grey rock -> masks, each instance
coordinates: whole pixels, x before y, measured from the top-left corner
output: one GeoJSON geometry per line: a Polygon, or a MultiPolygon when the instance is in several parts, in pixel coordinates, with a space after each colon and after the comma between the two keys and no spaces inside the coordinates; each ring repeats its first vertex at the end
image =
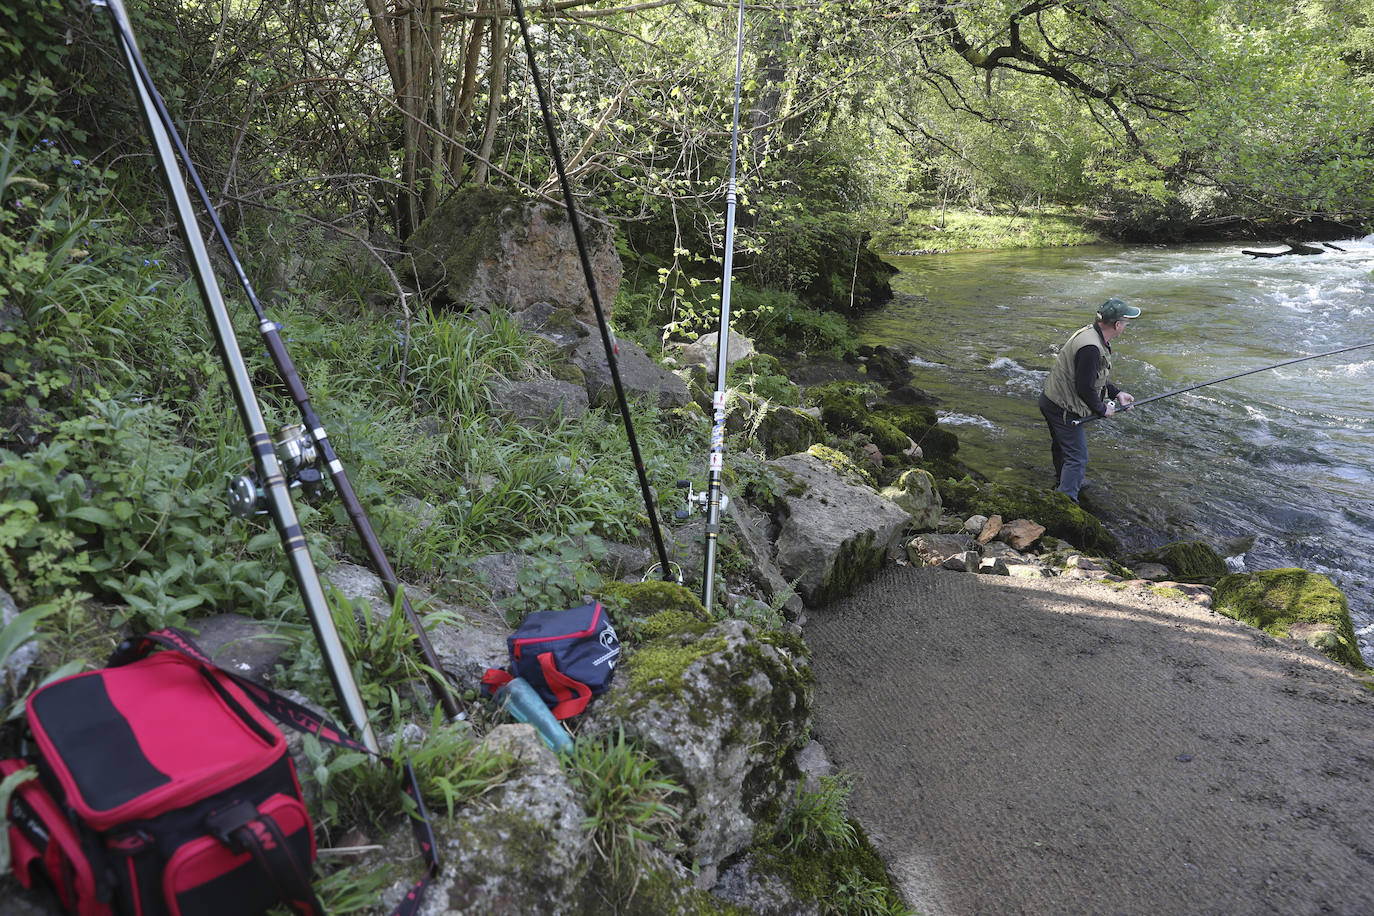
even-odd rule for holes
{"type": "MultiPolygon", "coordinates": [[[[680,349],[679,358],[682,364],[704,366],[713,374],[717,366],[719,332],[712,332],[702,336],[692,343],[680,349]]],[[[737,362],[752,355],[756,352],[752,341],[732,329],[728,333],[728,345],[726,353],[727,367],[732,366],[737,362]]]]}
{"type": "MultiPolygon", "coordinates": [[[[435,300],[467,307],[521,309],[537,301],[569,309],[590,322],[596,316],[571,225],[561,206],[476,186],[461,190],[442,202],[406,242],[420,288],[434,290],[435,300]]],[[[599,303],[608,322],[624,270],[615,247],[614,229],[592,211],[585,211],[582,222],[599,303]]]]}
{"type": "MultiPolygon", "coordinates": [[[[686,383],[678,376],[661,366],[648,356],[644,349],[631,341],[621,340],[618,344],[617,365],[622,387],[627,397],[646,398],[661,408],[673,408],[685,405],[691,400],[686,383]]],[[[615,398],[614,386],[602,340],[598,337],[580,342],[571,351],[569,358],[585,375],[587,395],[593,404],[602,405],[613,403],[615,398]]]]}
{"type": "Polygon", "coordinates": [[[735,535],[741,552],[749,559],[752,571],[759,580],[759,584],[768,598],[773,601],[780,600],[789,617],[794,619],[802,611],[803,603],[801,597],[783,575],[774,559],[773,545],[770,536],[771,520],[759,510],[744,500],[731,501],[729,512],[726,517],[726,529],[735,535]]]}
{"type": "Polygon", "coordinates": [[[929,472],[922,469],[911,469],[901,474],[894,486],[889,486],[880,491],[882,496],[894,502],[911,516],[911,526],[918,531],[934,530],[939,526],[941,515],[942,501],[933,477],[929,472]]]}
{"type": "MultiPolygon", "coordinates": [[[[812,680],[806,659],[793,654],[742,620],[728,619],[695,638],[691,633],[664,637],[665,646],[707,647],[691,654],[671,685],[653,681],[632,692],[637,655],[631,651],[624,662],[626,671],[596,703],[582,725],[582,735],[607,734],[623,727],[626,735],[636,739],[687,789],[693,805],[685,813],[679,829],[701,886],[711,887],[718,867],[750,844],[763,816],[777,818],[793,796],[800,776],[796,761],[796,743],[806,727],[812,703],[812,680]]],[[[763,828],[776,829],[777,823],[762,823],[763,828]]]]}
{"type": "Polygon", "coordinates": [[[825,777],[829,777],[835,775],[835,770],[824,747],[819,741],[812,740],[797,753],[797,764],[803,775],[803,791],[814,792],[820,788],[820,780],[825,777]]]}
{"type": "Polygon", "coordinates": [[[577,419],[584,415],[589,408],[588,396],[584,386],[552,378],[544,378],[525,381],[508,381],[495,384],[491,392],[493,413],[498,416],[508,417],[525,426],[532,428],[551,425],[560,418],[577,419]]]}
{"type": "Polygon", "coordinates": [[[847,478],[818,457],[805,453],[768,461],[769,468],[789,481],[782,498],[787,511],[777,538],[777,563],[785,579],[798,581],[798,590],[807,606],[815,607],[844,595],[867,574],[880,567],[910,519],[908,513],[861,481],[847,478]]]}
{"type": "Polygon", "coordinates": [[[907,551],[910,561],[915,565],[940,566],[949,558],[973,550],[976,544],[972,535],[959,533],[953,534],[929,533],[920,535],[910,541],[907,546],[907,551]]]}
{"type": "Polygon", "coordinates": [[[760,868],[751,855],[746,854],[720,873],[718,883],[711,889],[714,895],[755,916],[818,916],[822,912],[820,904],[814,901],[801,901],[796,898],[787,882],[779,876],[760,868]]]}
{"type": "Polygon", "coordinates": [[[1139,564],[1134,571],[1139,578],[1156,582],[1161,582],[1169,579],[1172,574],[1170,570],[1161,564],[1148,562],[1139,564]]]}
{"type": "Polygon", "coordinates": [[[1009,572],[1008,564],[1003,560],[999,558],[989,557],[985,557],[979,563],[977,567],[977,572],[984,574],[1007,576],[1009,572]]]}
{"type": "Polygon", "coordinates": [[[943,569],[961,572],[969,572],[978,570],[981,558],[977,551],[967,550],[945,557],[938,565],[943,569]]]}
{"type": "MultiPolygon", "coordinates": [[[[586,814],[561,765],[530,725],[514,724],[495,727],[481,743],[493,751],[511,756],[519,763],[515,775],[476,801],[459,808],[452,818],[436,818],[434,823],[441,870],[428,891],[420,912],[424,916],[441,916],[453,913],[476,913],[506,916],[567,913],[573,910],[591,863],[591,850],[582,824],[586,814]]],[[[403,825],[384,844],[391,856],[414,847],[409,825],[403,825]]],[[[410,879],[398,882],[382,897],[385,908],[393,908],[409,888],[410,879]]]]}
{"type": "Polygon", "coordinates": [[[233,673],[264,683],[270,682],[273,671],[283,654],[295,644],[292,638],[278,633],[272,624],[233,614],[222,614],[196,621],[195,643],[220,666],[233,673]]]}
{"type": "MultiPolygon", "coordinates": [[[[8,684],[18,684],[27,674],[39,655],[40,647],[37,641],[31,641],[15,649],[5,661],[3,670],[0,674],[0,707],[8,700],[6,688],[8,684]]],[[[8,626],[18,617],[21,612],[11,595],[0,588],[0,625],[8,626]]]]}

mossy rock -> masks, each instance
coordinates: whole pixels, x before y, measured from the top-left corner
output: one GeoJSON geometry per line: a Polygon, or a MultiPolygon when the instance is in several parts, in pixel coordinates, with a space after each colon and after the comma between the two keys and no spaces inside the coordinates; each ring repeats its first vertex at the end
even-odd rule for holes
{"type": "Polygon", "coordinates": [[[699,406],[709,415],[714,415],[714,399],[715,385],[708,370],[704,366],[693,365],[685,368],[679,372],[687,386],[692,402],[699,406]]]}
{"type": "Polygon", "coordinates": [[[1180,541],[1164,545],[1141,556],[1141,561],[1158,563],[1167,567],[1178,581],[1208,584],[1229,573],[1223,558],[1207,544],[1197,541],[1180,541]]]}
{"type": "Polygon", "coordinates": [[[568,360],[557,360],[549,364],[549,369],[551,376],[558,380],[581,386],[586,386],[586,375],[580,367],[568,360]]]}
{"type": "Polygon", "coordinates": [[[820,421],[810,415],[789,407],[779,406],[766,409],[754,430],[754,437],[768,458],[775,458],[804,451],[816,443],[825,441],[825,431],[820,421]]]}
{"type": "Polygon", "coordinates": [[[1336,661],[1359,670],[1367,668],[1360,654],[1345,596],[1329,577],[1298,568],[1287,568],[1224,576],[1215,585],[1212,598],[1214,611],[1249,624],[1277,637],[1302,639],[1336,661]]]}
{"type": "Polygon", "coordinates": [[[1033,520],[1044,526],[1048,534],[1064,539],[1083,551],[1099,554],[1116,555],[1120,549],[1118,543],[1097,518],[1060,492],[1021,486],[975,482],[968,478],[957,480],[947,478],[938,482],[944,510],[966,516],[976,514],[988,516],[1000,515],[1004,518],[1023,518],[1033,520]]]}
{"type": "Polygon", "coordinates": [[[600,597],[636,615],[645,617],[664,611],[681,611],[704,620],[708,619],[704,607],[696,595],[682,585],[660,579],[641,582],[614,582],[603,586],[599,593],[600,597]]]}
{"type": "Polygon", "coordinates": [[[920,405],[882,406],[873,411],[876,416],[896,426],[902,433],[920,446],[924,455],[931,460],[948,459],[958,452],[959,442],[956,435],[937,426],[937,417],[933,409],[920,405]]]}
{"type": "Polygon", "coordinates": [[[871,473],[840,451],[832,447],[821,444],[812,445],[806,453],[819,459],[828,465],[842,477],[851,482],[865,484],[876,489],[876,482],[871,473]]]}
{"type": "Polygon", "coordinates": [[[822,421],[828,430],[838,435],[864,431],[868,425],[870,416],[867,406],[868,390],[866,386],[834,381],[807,391],[807,400],[820,408],[822,421]]]}

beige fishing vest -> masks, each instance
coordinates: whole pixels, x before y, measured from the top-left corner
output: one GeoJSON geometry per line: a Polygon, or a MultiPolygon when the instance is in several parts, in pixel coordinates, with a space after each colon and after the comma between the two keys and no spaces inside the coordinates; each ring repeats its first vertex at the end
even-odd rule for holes
{"type": "Polygon", "coordinates": [[[1074,333],[1061,349],[1051,369],[1044,391],[1049,399],[1079,417],[1093,416],[1093,409],[1077,395],[1075,383],[1075,362],[1079,351],[1085,346],[1096,346],[1101,351],[1098,370],[1093,386],[1101,400],[1105,400],[1105,390],[1110,368],[1111,353],[1105,346],[1094,324],[1090,324],[1074,333]]]}

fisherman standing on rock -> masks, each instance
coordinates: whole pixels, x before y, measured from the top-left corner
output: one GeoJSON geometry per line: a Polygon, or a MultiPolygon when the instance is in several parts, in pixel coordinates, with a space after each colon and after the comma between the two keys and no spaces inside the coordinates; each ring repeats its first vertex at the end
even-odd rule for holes
{"type": "Polygon", "coordinates": [[[1141,314],[1141,310],[1117,298],[1109,298],[1099,308],[1093,323],[1074,332],[1060,350],[1039,399],[1039,408],[1050,430],[1058,491],[1063,492],[1076,502],[1084,482],[1088,460],[1086,425],[1082,421],[1090,417],[1110,418],[1118,408],[1129,409],[1135,398],[1109,382],[1113,340],[1122,335],[1130,321],[1141,314]]]}

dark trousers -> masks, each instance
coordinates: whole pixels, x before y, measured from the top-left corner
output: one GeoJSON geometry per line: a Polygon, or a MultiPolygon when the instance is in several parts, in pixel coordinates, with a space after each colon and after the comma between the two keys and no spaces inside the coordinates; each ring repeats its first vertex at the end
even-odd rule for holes
{"type": "Polygon", "coordinates": [[[1057,488],[1076,502],[1085,477],[1088,462],[1087,431],[1085,425],[1073,423],[1077,415],[1067,411],[1049,399],[1042,393],[1039,400],[1039,407],[1050,431],[1052,457],[1058,482],[1057,488]]]}

